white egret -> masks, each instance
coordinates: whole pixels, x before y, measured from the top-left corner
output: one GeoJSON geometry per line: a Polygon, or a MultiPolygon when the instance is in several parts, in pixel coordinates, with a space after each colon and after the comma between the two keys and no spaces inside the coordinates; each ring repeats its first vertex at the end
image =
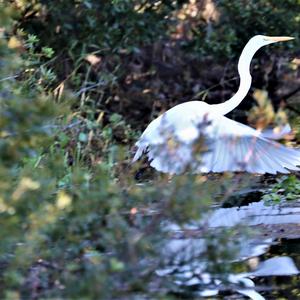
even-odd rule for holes
{"type": "MultiPolygon", "coordinates": [[[[237,93],[230,99],[223,103],[211,105],[201,101],[190,101],[175,106],[164,113],[149,124],[136,144],[137,150],[132,162],[139,159],[143,153],[147,155],[151,166],[162,172],[180,174],[189,168],[196,173],[209,172],[242,171],[254,173],[288,173],[292,170],[299,170],[300,160],[300,151],[286,147],[274,141],[282,136],[279,135],[266,134],[224,116],[238,106],[247,94],[251,85],[250,63],[257,50],[263,46],[277,42],[292,40],[292,37],[275,37],[256,35],[250,39],[242,51],[238,64],[238,70],[240,77],[240,84],[237,93]],[[195,158],[199,156],[195,148],[195,143],[203,136],[207,151],[201,154],[200,161],[195,158]],[[170,132],[175,140],[170,142],[170,132]]],[[[288,125],[283,129],[283,133],[290,129],[288,125]]]]}

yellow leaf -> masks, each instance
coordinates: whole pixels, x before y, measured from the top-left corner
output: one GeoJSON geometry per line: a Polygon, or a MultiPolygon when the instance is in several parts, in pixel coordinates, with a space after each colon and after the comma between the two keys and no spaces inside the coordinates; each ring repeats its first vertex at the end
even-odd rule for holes
{"type": "Polygon", "coordinates": [[[58,194],[56,204],[57,208],[62,209],[66,208],[66,207],[70,206],[71,202],[72,204],[72,199],[70,195],[69,195],[64,191],[60,191],[58,194]]]}
{"type": "Polygon", "coordinates": [[[17,49],[22,48],[22,43],[17,37],[13,36],[9,39],[8,44],[8,48],[13,49],[17,49]]]}

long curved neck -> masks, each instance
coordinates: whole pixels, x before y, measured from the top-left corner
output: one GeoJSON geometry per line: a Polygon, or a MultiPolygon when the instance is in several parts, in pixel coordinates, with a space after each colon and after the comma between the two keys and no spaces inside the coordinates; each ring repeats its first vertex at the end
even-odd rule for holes
{"type": "Polygon", "coordinates": [[[260,48],[255,46],[250,40],[246,45],[241,54],[238,65],[238,70],[240,78],[240,84],[237,93],[231,98],[224,103],[212,105],[212,111],[216,112],[220,114],[225,115],[237,107],[246,96],[251,86],[252,78],[250,72],[250,64],[255,52],[260,48]]]}

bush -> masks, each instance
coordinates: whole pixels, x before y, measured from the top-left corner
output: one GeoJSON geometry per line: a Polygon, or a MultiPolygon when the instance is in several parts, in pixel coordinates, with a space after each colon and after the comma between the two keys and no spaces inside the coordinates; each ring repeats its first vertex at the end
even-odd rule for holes
{"type": "MultiPolygon", "coordinates": [[[[141,117],[143,126],[148,119],[141,116],[153,114],[170,104],[165,100],[184,95],[189,98],[196,85],[193,76],[195,54],[221,53],[234,58],[241,45],[236,42],[247,38],[253,27],[248,21],[258,8],[271,17],[270,4],[275,7],[273,26],[284,23],[281,11],[291,14],[286,33],[290,34],[297,25],[298,7],[295,1],[285,2],[290,12],[284,10],[285,6],[271,1],[247,1],[245,6],[226,1],[219,1],[217,8],[223,11],[220,22],[211,24],[213,31],[202,44],[208,24],[203,21],[189,27],[192,33],[188,37],[177,35],[181,22],[179,16],[193,1],[100,1],[93,0],[71,1],[3,1],[6,6],[0,8],[1,91],[0,96],[0,211],[1,238],[0,247],[2,271],[0,285],[2,298],[90,298],[175,297],[177,291],[171,280],[158,277],[155,271],[166,263],[161,253],[169,236],[162,224],[185,224],[198,219],[216,199],[223,199],[222,192],[232,184],[232,175],[219,176],[217,189],[214,180],[204,176],[179,176],[170,181],[167,176],[157,175],[137,186],[134,178],[140,166],[130,164],[132,145],[138,134],[129,124],[136,124],[141,117]],[[234,26],[230,26],[237,15],[240,21],[234,26]],[[182,77],[186,78],[187,84],[181,89],[182,77]],[[152,106],[152,98],[161,100],[152,106]],[[182,49],[191,49],[185,55],[182,49]],[[180,66],[175,75],[174,66],[180,66]],[[222,48],[226,40],[228,49],[222,48]]],[[[232,269],[231,263],[238,243],[231,236],[236,232],[211,232],[205,228],[200,228],[207,243],[202,259],[208,262],[206,271],[223,280],[232,269]]],[[[257,28],[262,31],[270,25],[262,21],[257,28]]],[[[187,22],[195,21],[186,17],[187,22]]]]}
{"type": "Polygon", "coordinates": [[[216,2],[216,9],[219,13],[219,18],[210,24],[209,31],[206,24],[201,24],[197,29],[197,34],[190,43],[204,54],[209,55],[219,56],[222,60],[226,60],[237,57],[250,37],[259,34],[274,36],[294,36],[297,42],[293,45],[291,44],[283,46],[290,48],[295,47],[295,50],[299,44],[300,6],[297,0],[282,1],[270,0],[265,0],[255,1],[251,0],[239,1],[220,0],[216,2]]]}

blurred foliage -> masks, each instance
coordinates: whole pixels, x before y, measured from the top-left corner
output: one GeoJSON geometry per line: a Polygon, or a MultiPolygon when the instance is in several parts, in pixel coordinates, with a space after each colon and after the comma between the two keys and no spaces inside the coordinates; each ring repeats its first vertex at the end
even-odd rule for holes
{"type": "MultiPolygon", "coordinates": [[[[162,224],[185,224],[199,219],[216,199],[224,200],[223,193],[227,190],[233,191],[242,185],[242,180],[236,180],[231,173],[214,177],[189,175],[179,176],[171,180],[168,176],[158,174],[138,184],[134,178],[142,165],[131,165],[131,147],[139,134],[132,126],[143,127],[149,119],[182,96],[190,98],[205,87],[200,80],[210,77],[203,73],[199,82],[192,77],[200,75],[193,70],[195,54],[203,59],[210,54],[235,58],[243,42],[257,30],[261,33],[298,35],[300,2],[246,1],[243,5],[229,1],[136,1],[123,0],[103,1],[89,0],[65,1],[31,0],[14,1],[2,0],[0,6],[0,196],[1,254],[0,297],[4,299],[73,298],[102,299],[142,297],[173,299],[178,296],[169,292],[172,284],[168,279],[157,276],[155,270],[165,264],[161,253],[170,234],[162,224]],[[218,10],[212,17],[208,12],[218,10]]],[[[237,244],[233,238],[236,229],[217,234],[202,226],[203,237],[208,241],[201,259],[207,262],[207,271],[222,281],[232,269],[231,262],[235,257],[237,244]]]]}
{"type": "Polygon", "coordinates": [[[288,118],[286,113],[281,107],[275,112],[271,101],[268,96],[268,92],[261,90],[254,90],[253,96],[257,102],[257,106],[252,107],[249,113],[248,121],[251,126],[262,130],[268,127],[274,128],[274,132],[276,132],[276,128],[286,125],[288,122],[288,118]]]}
{"type": "MultiPolygon", "coordinates": [[[[135,135],[119,114],[111,114],[105,124],[101,112],[95,121],[91,108],[81,107],[81,112],[72,111],[73,101],[67,98],[67,92],[57,96],[48,84],[42,71],[52,59],[53,52],[50,47],[40,46],[38,36],[17,33],[15,37],[8,25],[2,32],[1,51],[4,55],[2,62],[5,66],[1,72],[1,90],[0,145],[1,161],[0,174],[1,178],[0,193],[1,235],[0,249],[1,257],[1,298],[9,299],[26,298],[84,298],[82,297],[109,299],[126,295],[152,294],[165,295],[164,281],[158,278],[154,270],[162,263],[161,251],[167,234],[160,225],[163,220],[180,224],[188,220],[197,219],[208,207],[216,190],[212,181],[194,176],[179,177],[170,182],[166,176],[160,176],[154,184],[135,185],[133,169],[129,170],[126,160],[129,144],[135,135]],[[157,281],[157,287],[152,291],[150,285],[157,281]],[[7,76],[15,71],[17,76],[7,76]]],[[[232,252],[228,252],[228,257],[233,259],[232,252]]],[[[6,15],[6,11],[1,8],[1,14],[6,15]]],[[[214,237],[216,244],[219,237],[214,237]]]]}

